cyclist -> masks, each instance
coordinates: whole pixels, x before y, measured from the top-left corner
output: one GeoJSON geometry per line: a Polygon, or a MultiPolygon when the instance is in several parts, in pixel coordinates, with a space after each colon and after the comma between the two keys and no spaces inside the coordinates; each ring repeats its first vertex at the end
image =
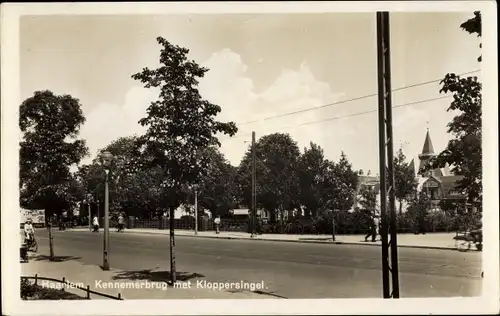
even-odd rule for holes
{"type": "Polygon", "coordinates": [[[25,240],[26,242],[30,242],[34,241],[35,230],[33,226],[32,221],[31,219],[27,219],[25,224],[24,226],[25,240]]]}
{"type": "Polygon", "coordinates": [[[471,230],[470,233],[471,238],[472,236],[472,241],[475,243],[482,243],[482,223],[481,223],[477,225],[476,225],[475,229],[471,230]]]}

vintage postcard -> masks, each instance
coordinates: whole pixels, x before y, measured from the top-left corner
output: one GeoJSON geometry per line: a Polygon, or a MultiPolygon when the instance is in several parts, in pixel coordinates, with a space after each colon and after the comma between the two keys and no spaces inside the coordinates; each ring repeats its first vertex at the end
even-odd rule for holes
{"type": "Polygon", "coordinates": [[[478,314],[499,312],[498,100],[496,10],[492,1],[450,2],[264,2],[90,3],[5,3],[1,7],[2,153],[2,303],[6,315],[281,314],[478,314]]]}

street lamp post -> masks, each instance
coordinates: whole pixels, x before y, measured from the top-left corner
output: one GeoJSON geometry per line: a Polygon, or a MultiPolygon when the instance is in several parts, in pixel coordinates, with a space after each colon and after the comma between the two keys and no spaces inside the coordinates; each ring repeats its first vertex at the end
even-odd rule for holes
{"type": "Polygon", "coordinates": [[[89,224],[89,231],[92,232],[92,225],[91,210],[91,206],[92,194],[88,194],[87,197],[88,210],[89,224]]]}
{"type": "Polygon", "coordinates": [[[198,233],[198,189],[199,188],[195,187],[195,203],[194,201],[195,207],[195,235],[199,234],[198,233]]]}
{"type": "Polygon", "coordinates": [[[103,245],[104,243],[103,252],[103,270],[109,270],[109,228],[109,197],[108,178],[111,162],[113,158],[112,154],[107,151],[101,154],[101,162],[104,168],[106,174],[105,181],[105,199],[104,222],[104,240],[103,245]]]}

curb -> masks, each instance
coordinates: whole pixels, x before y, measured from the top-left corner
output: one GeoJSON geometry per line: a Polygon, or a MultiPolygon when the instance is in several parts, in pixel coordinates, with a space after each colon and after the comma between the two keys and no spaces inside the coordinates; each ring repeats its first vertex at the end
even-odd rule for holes
{"type": "MultiPolygon", "coordinates": [[[[382,245],[377,243],[351,242],[336,241],[334,242],[315,240],[295,240],[273,239],[256,239],[233,236],[224,237],[193,235],[176,235],[176,237],[201,238],[217,239],[234,240],[245,240],[271,242],[287,242],[317,244],[344,245],[376,246],[381,247],[382,245]]],[[[453,247],[426,246],[416,245],[398,245],[398,248],[409,248],[420,249],[439,250],[458,251],[458,249],[453,247]]],[[[168,236],[168,234],[156,233],[145,231],[133,231],[127,230],[123,233],[134,234],[159,235],[163,235],[168,236]]],[[[88,231],[86,230],[70,230],[73,231],[88,231]]]]}

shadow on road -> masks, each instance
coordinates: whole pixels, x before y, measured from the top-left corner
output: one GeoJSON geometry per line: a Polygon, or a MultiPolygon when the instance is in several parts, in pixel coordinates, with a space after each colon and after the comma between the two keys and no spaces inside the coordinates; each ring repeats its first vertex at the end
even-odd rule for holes
{"type": "Polygon", "coordinates": [[[309,238],[305,237],[303,238],[299,237],[298,240],[311,241],[331,241],[332,239],[331,237],[319,238],[309,238]]]}
{"type": "MultiPolygon", "coordinates": [[[[153,271],[150,269],[145,269],[147,270],[127,271],[120,272],[113,276],[113,280],[129,279],[130,280],[145,280],[153,282],[165,282],[170,284],[171,275],[169,271],[153,271]]],[[[203,278],[206,276],[196,273],[180,272],[176,272],[176,280],[181,282],[186,281],[193,279],[199,278],[203,278]]]]}
{"type": "Polygon", "coordinates": [[[81,257],[67,256],[54,256],[54,260],[50,260],[50,256],[44,255],[39,255],[35,257],[34,256],[33,260],[38,261],[46,261],[59,262],[63,262],[71,260],[77,260],[81,259],[81,257]]]}
{"type": "Polygon", "coordinates": [[[273,292],[267,292],[260,290],[256,290],[252,291],[248,290],[227,290],[227,292],[232,293],[241,293],[245,292],[250,293],[257,294],[270,297],[276,298],[287,299],[287,297],[276,294],[273,292]]]}

